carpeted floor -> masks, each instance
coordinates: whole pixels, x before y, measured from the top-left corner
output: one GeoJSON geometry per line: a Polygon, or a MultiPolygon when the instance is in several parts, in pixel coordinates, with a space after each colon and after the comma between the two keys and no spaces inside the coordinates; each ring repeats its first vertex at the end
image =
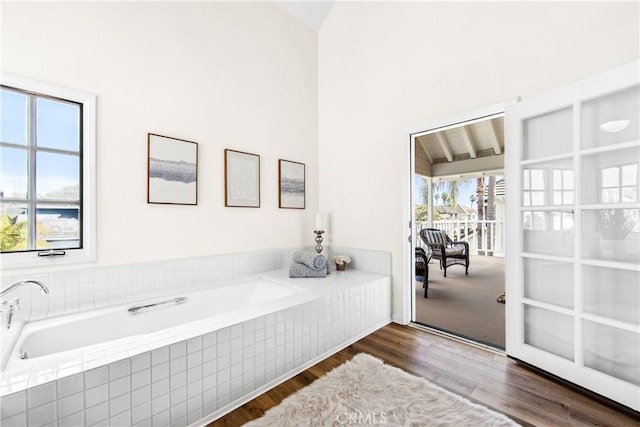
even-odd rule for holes
{"type": "Polygon", "coordinates": [[[494,257],[472,256],[470,260],[469,275],[465,277],[463,265],[448,267],[446,279],[440,269],[437,260],[432,260],[429,266],[429,298],[425,299],[421,281],[415,283],[416,309],[416,320],[421,323],[463,336],[496,347],[504,349],[505,343],[505,305],[496,302],[496,298],[504,292],[504,258],[494,257]]]}

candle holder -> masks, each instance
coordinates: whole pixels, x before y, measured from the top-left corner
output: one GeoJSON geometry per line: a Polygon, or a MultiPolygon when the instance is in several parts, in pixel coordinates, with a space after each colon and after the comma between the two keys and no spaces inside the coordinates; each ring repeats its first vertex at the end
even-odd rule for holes
{"type": "Polygon", "coordinates": [[[322,230],[315,230],[314,232],[316,235],[315,240],[316,244],[315,249],[318,254],[319,254],[323,251],[323,247],[321,244],[323,240],[322,234],[325,232],[322,230]]]}

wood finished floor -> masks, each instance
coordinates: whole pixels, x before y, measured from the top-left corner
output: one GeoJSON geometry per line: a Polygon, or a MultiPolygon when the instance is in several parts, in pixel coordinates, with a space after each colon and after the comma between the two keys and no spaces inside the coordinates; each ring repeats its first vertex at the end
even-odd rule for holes
{"type": "Polygon", "coordinates": [[[364,352],[379,358],[412,374],[423,377],[449,390],[492,409],[503,413],[525,426],[609,426],[613,427],[640,426],[640,413],[626,414],[603,404],[526,368],[505,356],[411,327],[393,324],[384,327],[299,374],[212,423],[208,426],[239,426],[262,415],[265,411],[281,402],[284,398],[307,385],[360,352],[364,352]]]}

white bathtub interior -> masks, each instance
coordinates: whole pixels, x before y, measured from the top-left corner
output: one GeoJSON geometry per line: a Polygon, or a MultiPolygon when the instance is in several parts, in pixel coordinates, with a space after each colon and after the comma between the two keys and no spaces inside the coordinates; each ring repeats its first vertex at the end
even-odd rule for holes
{"type": "Polygon", "coordinates": [[[223,315],[227,313],[257,307],[270,301],[277,300],[306,290],[301,287],[279,282],[263,277],[258,277],[186,294],[177,294],[149,301],[144,301],[88,312],[37,321],[28,324],[23,328],[10,356],[5,370],[19,368],[35,358],[99,344],[106,345],[111,341],[127,337],[135,338],[136,335],[156,332],[179,325],[184,326],[192,322],[223,315]],[[169,303],[142,309],[133,313],[128,312],[128,308],[174,300],[177,298],[185,298],[184,302],[176,304],[169,303]],[[19,356],[22,351],[26,353],[27,359],[23,361],[19,356]]]}

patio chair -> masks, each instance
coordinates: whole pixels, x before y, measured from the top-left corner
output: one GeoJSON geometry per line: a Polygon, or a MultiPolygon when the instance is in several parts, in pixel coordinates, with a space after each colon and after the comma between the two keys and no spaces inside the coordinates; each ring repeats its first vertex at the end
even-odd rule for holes
{"type": "Polygon", "coordinates": [[[464,265],[466,274],[468,275],[469,259],[469,246],[467,242],[457,241],[451,240],[444,230],[429,228],[420,230],[420,235],[425,244],[429,246],[433,253],[432,257],[440,261],[440,268],[444,270],[444,277],[446,277],[447,268],[452,265],[464,265]]]}
{"type": "Polygon", "coordinates": [[[426,251],[419,247],[415,247],[415,273],[416,277],[423,277],[424,298],[428,298],[428,279],[429,273],[428,264],[431,258],[431,251],[426,251]]]}

